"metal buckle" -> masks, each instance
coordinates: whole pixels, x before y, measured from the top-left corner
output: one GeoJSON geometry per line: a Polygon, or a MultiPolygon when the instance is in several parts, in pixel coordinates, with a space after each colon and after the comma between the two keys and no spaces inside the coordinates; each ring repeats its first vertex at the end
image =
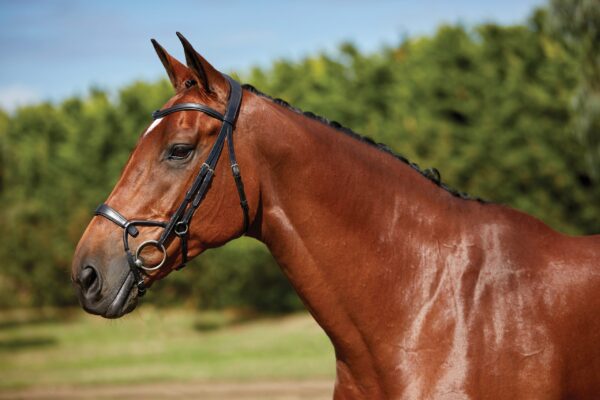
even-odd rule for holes
{"type": "Polygon", "coordinates": [[[174,229],[175,234],[179,236],[183,236],[187,234],[189,230],[189,225],[184,221],[180,221],[176,223],[173,229],[174,229]],[[184,227],[181,229],[179,229],[179,227],[184,227]]]}
{"type": "Polygon", "coordinates": [[[211,168],[211,166],[205,162],[201,165],[203,166],[207,166],[206,167],[211,174],[215,175],[215,172],[213,168],[211,168]]]}
{"type": "Polygon", "coordinates": [[[163,266],[165,262],[167,257],[167,253],[165,248],[163,244],[158,242],[157,240],[147,240],[140,245],[137,249],[135,255],[135,262],[136,266],[145,270],[149,271],[153,271],[158,269],[163,266]],[[142,261],[139,256],[142,250],[148,246],[153,246],[162,252],[163,256],[162,260],[158,265],[151,267],[144,266],[142,261]]]}

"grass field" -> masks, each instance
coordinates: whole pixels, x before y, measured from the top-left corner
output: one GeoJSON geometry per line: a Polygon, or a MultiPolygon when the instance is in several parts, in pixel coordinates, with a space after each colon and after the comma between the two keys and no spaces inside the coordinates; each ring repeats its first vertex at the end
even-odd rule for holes
{"type": "Polygon", "coordinates": [[[22,388],[86,387],[90,386],[195,382],[298,382],[314,380],[334,380],[334,360],[333,351],[328,339],[308,314],[303,313],[282,317],[250,317],[231,312],[197,312],[190,310],[165,310],[142,306],[130,315],[118,320],[111,321],[87,315],[81,310],[57,311],[53,310],[8,312],[0,313],[0,392],[22,388]]]}

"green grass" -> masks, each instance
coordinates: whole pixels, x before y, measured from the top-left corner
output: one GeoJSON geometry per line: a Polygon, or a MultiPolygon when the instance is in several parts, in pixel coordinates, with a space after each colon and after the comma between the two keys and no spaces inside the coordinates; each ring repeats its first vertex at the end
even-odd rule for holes
{"type": "Polygon", "coordinates": [[[276,318],[246,318],[231,312],[195,312],[191,310],[165,310],[143,306],[120,320],[108,320],[87,315],[83,311],[71,310],[67,313],[56,311],[20,311],[0,314],[0,388],[10,388],[36,386],[122,384],[142,382],[216,380],[221,381],[330,378],[334,376],[334,357],[332,348],[326,336],[308,314],[302,313],[276,318]]]}

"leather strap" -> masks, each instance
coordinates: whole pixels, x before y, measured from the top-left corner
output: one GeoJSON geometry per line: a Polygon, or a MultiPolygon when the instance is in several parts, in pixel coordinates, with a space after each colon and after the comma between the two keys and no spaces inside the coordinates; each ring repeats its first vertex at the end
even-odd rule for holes
{"type": "Polygon", "coordinates": [[[158,119],[175,112],[190,110],[193,111],[200,111],[213,117],[219,120],[223,121],[224,119],[223,115],[217,111],[207,106],[201,104],[193,103],[180,103],[173,106],[163,110],[157,110],[152,113],[153,119],[158,119]]]}
{"type": "MultiPolygon", "coordinates": [[[[176,224],[181,223],[189,225],[192,217],[202,200],[214,175],[214,169],[221,154],[224,142],[229,132],[233,132],[233,124],[237,115],[241,101],[242,93],[242,89],[240,84],[225,74],[224,77],[229,81],[230,87],[230,93],[226,111],[224,116],[209,107],[197,104],[199,107],[186,107],[191,103],[182,103],[187,106],[178,110],[177,105],[161,111],[161,114],[152,114],[155,115],[166,115],[172,112],[191,110],[205,112],[213,118],[217,113],[219,117],[215,117],[223,121],[221,129],[213,146],[205,162],[202,166],[192,185],[177,210],[171,217],[167,226],[159,239],[160,243],[164,244],[172,234],[176,224]],[[211,112],[206,112],[206,110],[211,110],[211,112]]],[[[245,219],[249,218],[245,215],[245,219]]]]}
{"type": "Polygon", "coordinates": [[[135,280],[134,284],[138,287],[138,296],[141,297],[145,294],[146,288],[144,280],[140,273],[139,269],[134,256],[129,247],[128,238],[130,235],[134,237],[138,236],[139,232],[135,225],[148,226],[154,226],[165,227],[165,222],[142,220],[144,221],[132,220],[128,220],[113,208],[106,204],[101,204],[95,211],[95,215],[101,216],[106,218],[120,227],[123,228],[123,236],[124,250],[126,254],[128,265],[133,274],[135,280]]]}
{"type": "Polygon", "coordinates": [[[136,237],[138,236],[139,232],[135,226],[130,224],[130,221],[128,220],[118,212],[111,207],[106,204],[101,204],[95,209],[94,215],[102,216],[106,218],[122,228],[128,231],[131,236],[136,237]]]}
{"type": "Polygon", "coordinates": [[[244,221],[244,232],[248,231],[249,221],[249,209],[247,199],[245,193],[243,182],[241,176],[241,172],[235,156],[232,131],[229,131],[227,137],[227,141],[229,153],[230,163],[239,198],[240,198],[240,205],[243,211],[244,221]]]}

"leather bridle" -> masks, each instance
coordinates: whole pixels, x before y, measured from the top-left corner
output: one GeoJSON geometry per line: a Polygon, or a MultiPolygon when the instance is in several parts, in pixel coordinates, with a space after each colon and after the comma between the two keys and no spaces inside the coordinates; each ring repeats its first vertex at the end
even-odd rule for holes
{"type": "Polygon", "coordinates": [[[188,262],[188,239],[190,222],[195,212],[200,205],[207,191],[214,176],[214,171],[226,141],[228,146],[231,169],[239,197],[244,219],[244,232],[247,231],[249,222],[248,205],[239,167],[236,160],[233,144],[233,133],[236,117],[239,111],[242,95],[242,89],[239,83],[228,76],[224,75],[230,86],[229,98],[224,115],[217,111],[205,105],[196,103],[180,103],[165,109],[153,112],[152,117],[156,120],[176,112],[187,111],[200,111],[222,122],[221,129],[211,150],[206,160],[202,165],[195,179],[178,208],[168,221],[137,220],[133,219],[129,220],[113,208],[105,203],[100,205],[95,211],[95,215],[103,217],[107,219],[123,229],[123,244],[129,266],[134,276],[138,291],[138,296],[143,296],[146,290],[146,286],[140,270],[152,271],[161,268],[167,259],[167,252],[164,244],[175,234],[180,240],[181,246],[182,262],[176,269],[182,268],[188,262]],[[164,229],[158,240],[145,240],[133,254],[128,243],[129,236],[136,237],[140,234],[136,226],[151,226],[160,227],[164,229]],[[154,247],[162,252],[162,259],[160,263],[154,266],[145,266],[140,256],[143,249],[150,246],[154,247]]]}

